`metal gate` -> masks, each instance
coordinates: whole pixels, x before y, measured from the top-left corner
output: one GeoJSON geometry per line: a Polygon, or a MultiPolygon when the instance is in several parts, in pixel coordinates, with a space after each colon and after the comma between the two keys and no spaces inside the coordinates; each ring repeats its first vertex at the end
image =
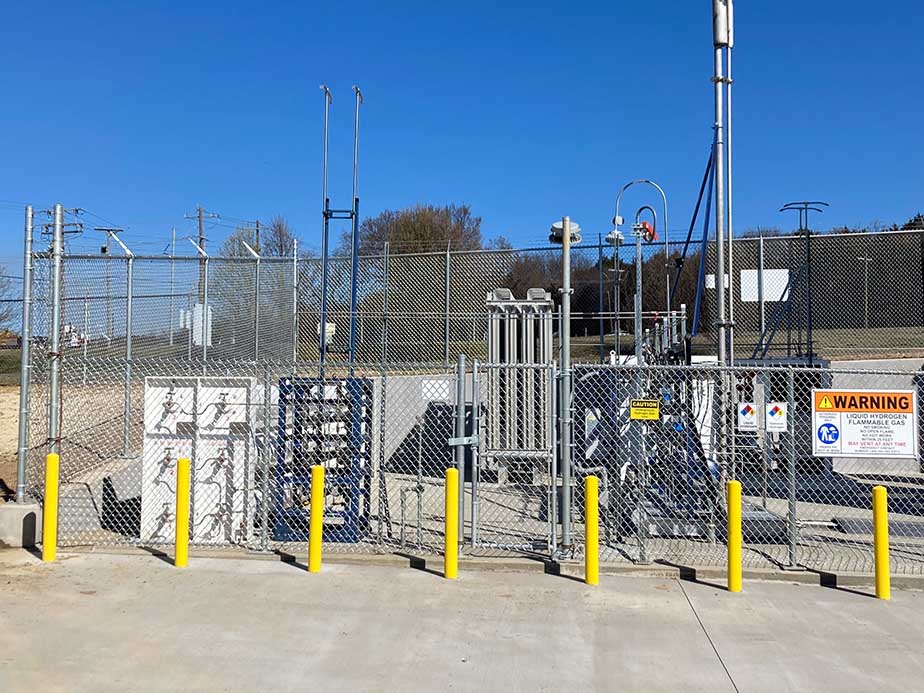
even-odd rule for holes
{"type": "Polygon", "coordinates": [[[472,409],[477,443],[473,450],[471,474],[472,492],[471,542],[473,552],[480,555],[502,552],[552,554],[556,546],[558,470],[556,454],[556,376],[554,366],[541,364],[484,364],[475,362],[473,369],[472,409]]]}

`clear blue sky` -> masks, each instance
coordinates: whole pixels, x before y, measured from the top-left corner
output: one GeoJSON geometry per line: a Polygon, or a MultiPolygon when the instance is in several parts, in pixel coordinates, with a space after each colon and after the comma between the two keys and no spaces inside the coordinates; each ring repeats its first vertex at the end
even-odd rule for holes
{"type": "MultiPolygon", "coordinates": [[[[1,261],[19,262],[23,202],[83,207],[129,230],[124,239],[140,250],[159,253],[175,225],[183,235],[194,228],[183,216],[201,202],[209,209],[240,220],[285,215],[310,246],[320,244],[322,82],[333,89],[330,192],[336,207],[349,205],[352,131],[352,83],[360,84],[367,99],[362,111],[360,190],[363,216],[419,203],[469,202],[482,218],[486,236],[504,234],[516,244],[544,241],[549,221],[569,213],[588,234],[608,230],[616,191],[627,180],[645,176],[661,182],[670,197],[673,230],[687,225],[712,135],[710,1],[558,3],[330,3],[152,2],[7,3],[3,21],[0,204],[1,261]]],[[[879,5],[860,1],[772,2],[736,3],[735,94],[735,227],[792,226],[795,219],[776,213],[781,202],[808,197],[832,203],[820,226],[903,221],[924,207],[924,6],[916,0],[879,5]]],[[[213,244],[230,230],[218,225],[208,232],[213,244]]],[[[639,194],[628,206],[650,201],[639,194]]]]}

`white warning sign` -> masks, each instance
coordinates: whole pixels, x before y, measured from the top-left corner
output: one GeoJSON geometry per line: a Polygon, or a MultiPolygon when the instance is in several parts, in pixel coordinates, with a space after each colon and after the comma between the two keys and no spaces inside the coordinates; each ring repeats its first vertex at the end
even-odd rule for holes
{"type": "Polygon", "coordinates": [[[819,457],[917,458],[917,407],[916,390],[862,390],[826,390],[812,391],[812,433],[813,455],[819,457]]]}
{"type": "Polygon", "coordinates": [[[758,425],[757,410],[754,402],[739,402],[737,408],[737,416],[738,430],[743,431],[758,431],[758,425]]]}
{"type": "Polygon", "coordinates": [[[768,402],[765,413],[765,429],[769,432],[788,432],[788,402],[768,402]]]}

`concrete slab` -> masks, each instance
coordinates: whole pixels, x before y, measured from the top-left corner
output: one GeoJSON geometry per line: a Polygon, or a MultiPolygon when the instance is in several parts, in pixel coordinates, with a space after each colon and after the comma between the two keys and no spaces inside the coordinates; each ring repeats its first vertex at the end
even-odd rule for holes
{"type": "Polygon", "coordinates": [[[40,505],[33,503],[20,503],[11,502],[0,504],[0,548],[10,547],[17,548],[30,548],[34,546],[41,534],[42,522],[42,510],[40,505]]]}
{"type": "Polygon", "coordinates": [[[731,676],[743,691],[899,691],[919,690],[924,669],[924,655],[920,645],[923,634],[924,593],[915,591],[894,591],[891,603],[877,600],[869,589],[846,590],[771,583],[749,583],[742,594],[730,595],[701,584],[684,583],[684,588],[731,676]]]}
{"type": "Polygon", "coordinates": [[[924,620],[924,593],[894,590],[892,603],[879,602],[864,592],[780,583],[748,582],[741,595],[730,595],[707,581],[696,583],[660,578],[603,576],[600,587],[590,589],[572,577],[529,572],[469,572],[454,584],[429,571],[381,563],[363,565],[326,563],[321,575],[309,575],[299,566],[275,561],[193,558],[185,571],[153,556],[64,554],[56,564],[43,564],[26,551],[0,551],[0,585],[4,586],[0,608],[0,690],[285,690],[300,689],[373,691],[400,690],[558,691],[563,690],[914,690],[924,674],[924,656],[919,652],[924,620]]]}

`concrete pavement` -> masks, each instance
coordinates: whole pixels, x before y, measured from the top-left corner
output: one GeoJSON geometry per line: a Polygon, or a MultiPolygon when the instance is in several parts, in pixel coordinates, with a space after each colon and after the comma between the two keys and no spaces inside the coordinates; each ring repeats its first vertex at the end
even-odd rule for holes
{"type": "Polygon", "coordinates": [[[189,568],[180,571],[154,556],[67,554],[57,564],[43,564],[26,551],[0,551],[0,691],[81,690],[105,691],[204,690],[494,691],[667,690],[702,691],[916,690],[924,678],[924,592],[894,590],[892,603],[879,602],[860,589],[854,592],[775,582],[748,582],[742,595],[729,595],[714,585],[657,578],[603,576],[599,588],[588,588],[576,579],[531,572],[470,572],[454,584],[429,571],[385,565],[326,564],[320,576],[283,562],[192,557],[189,568]]]}

